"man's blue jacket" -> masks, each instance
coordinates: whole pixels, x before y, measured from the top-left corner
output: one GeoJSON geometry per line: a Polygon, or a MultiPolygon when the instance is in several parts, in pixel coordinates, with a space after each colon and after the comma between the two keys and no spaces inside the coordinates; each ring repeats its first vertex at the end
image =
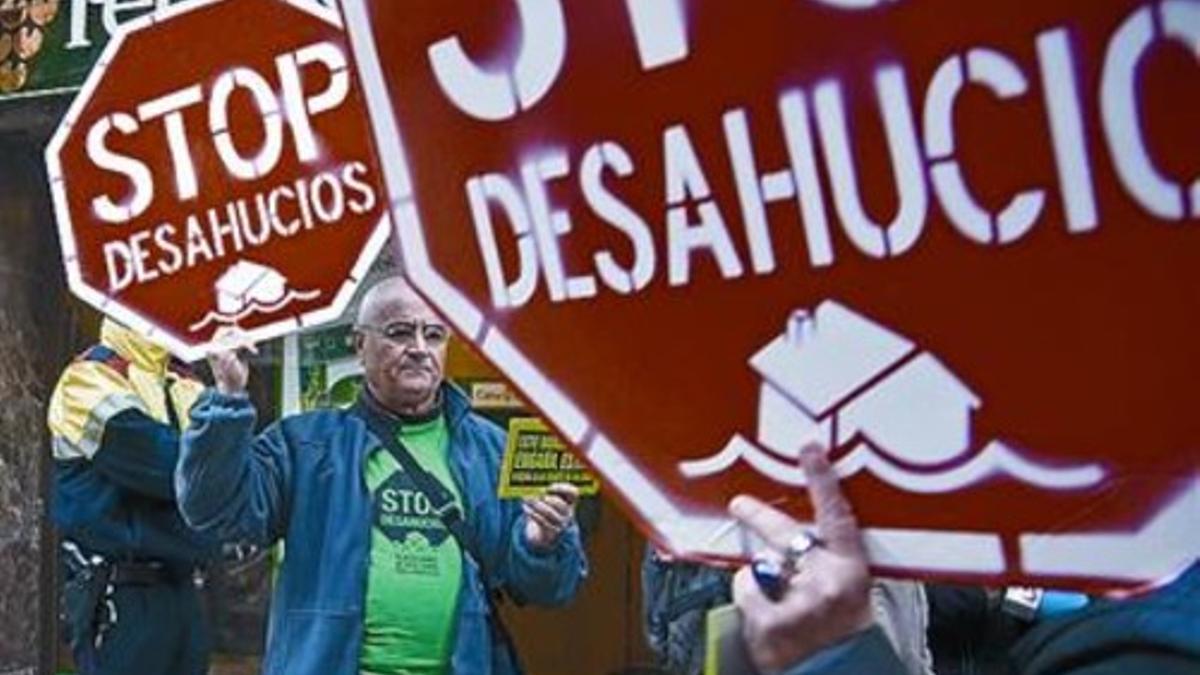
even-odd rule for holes
{"type": "MultiPolygon", "coordinates": [[[[366,459],[380,444],[369,431],[359,411],[327,410],[286,417],[254,438],[256,410],[245,396],[227,396],[209,389],[191,410],[192,425],[184,436],[175,478],[180,510],[190,526],[229,540],[245,539],[265,545],[284,539],[287,549],[271,605],[264,672],[268,675],[359,675],[372,508],[364,471],[366,459]]],[[[572,526],[549,551],[531,550],[524,537],[524,516],[518,501],[497,499],[497,483],[505,436],[499,428],[471,411],[465,396],[455,388],[443,385],[443,397],[450,437],[450,466],[463,498],[467,528],[491,577],[487,579],[474,563],[464,561],[452,663],[452,672],[506,675],[514,670],[501,642],[494,640],[486,588],[501,588],[520,600],[549,606],[571,600],[587,570],[577,527],[572,526]]]]}

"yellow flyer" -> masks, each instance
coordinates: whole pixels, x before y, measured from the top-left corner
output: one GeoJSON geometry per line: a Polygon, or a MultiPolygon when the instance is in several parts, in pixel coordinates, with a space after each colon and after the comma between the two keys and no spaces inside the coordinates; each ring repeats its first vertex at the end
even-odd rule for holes
{"type": "Polygon", "coordinates": [[[599,481],[544,422],[537,418],[512,418],[508,426],[508,438],[497,492],[501,498],[519,498],[541,495],[550,484],[561,482],[570,483],[579,488],[581,495],[595,495],[599,490],[599,481]]]}

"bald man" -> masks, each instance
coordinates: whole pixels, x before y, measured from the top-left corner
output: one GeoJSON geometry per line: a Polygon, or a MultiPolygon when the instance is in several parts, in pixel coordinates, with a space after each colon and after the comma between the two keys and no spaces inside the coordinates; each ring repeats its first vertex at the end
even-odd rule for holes
{"type": "Polygon", "coordinates": [[[224,537],[249,539],[267,545],[286,538],[287,551],[271,607],[264,673],[295,675],[385,675],[437,673],[517,673],[521,670],[490,599],[499,590],[521,601],[552,606],[570,601],[585,575],[586,563],[573,515],[578,492],[570,485],[553,485],[543,497],[519,502],[498,500],[497,483],[505,435],[498,427],[470,410],[466,396],[443,379],[449,329],[401,278],[382,280],[363,296],[355,328],[355,347],[365,372],[365,387],[353,410],[313,412],[285,418],[254,438],[255,410],[245,394],[249,368],[231,351],[210,357],[216,388],[205,392],[193,409],[175,476],[181,513],[193,528],[224,537]]]}

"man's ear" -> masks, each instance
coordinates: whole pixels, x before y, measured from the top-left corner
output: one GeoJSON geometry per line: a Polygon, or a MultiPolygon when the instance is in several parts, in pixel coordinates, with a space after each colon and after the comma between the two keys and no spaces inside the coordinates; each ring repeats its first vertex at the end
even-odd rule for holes
{"type": "Polygon", "coordinates": [[[361,358],[363,354],[363,348],[365,339],[365,335],[360,331],[356,330],[353,334],[353,342],[356,355],[361,358]]]}

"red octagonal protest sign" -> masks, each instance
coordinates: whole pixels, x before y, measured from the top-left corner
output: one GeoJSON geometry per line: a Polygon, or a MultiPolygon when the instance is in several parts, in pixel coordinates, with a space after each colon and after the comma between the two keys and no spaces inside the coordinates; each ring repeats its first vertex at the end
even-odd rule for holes
{"type": "Polygon", "coordinates": [[[112,38],[51,141],[46,153],[70,289],[86,302],[163,343],[184,359],[200,358],[224,326],[234,326],[258,341],[339,316],[389,233],[364,104],[338,14],[316,2],[273,0],[223,0],[178,3],[130,23],[112,38]]]}
{"type": "Polygon", "coordinates": [[[548,416],[660,546],[694,558],[740,559],[749,545],[724,511],[731,496],[750,492],[808,520],[799,450],[813,440],[826,446],[859,515],[875,570],[927,577],[1098,588],[1134,586],[1168,577],[1200,552],[1200,416],[1194,411],[1200,370],[1200,171],[1200,3],[1193,0],[1047,0],[1031,3],[942,0],[775,0],[747,3],[664,0],[441,2],[434,11],[385,0],[345,0],[342,8],[363,79],[404,264],[417,287],[548,416]]]}

